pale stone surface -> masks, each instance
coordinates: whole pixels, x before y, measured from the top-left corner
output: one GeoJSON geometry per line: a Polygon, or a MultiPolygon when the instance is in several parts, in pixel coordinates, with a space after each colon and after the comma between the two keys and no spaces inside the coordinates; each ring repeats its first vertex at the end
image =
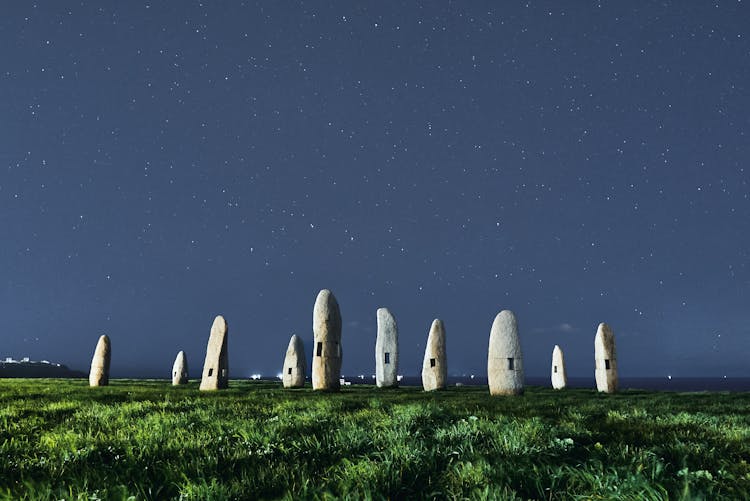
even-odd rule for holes
{"type": "Polygon", "coordinates": [[[554,389],[564,389],[567,385],[567,378],[563,352],[559,346],[555,345],[553,350],[551,372],[551,382],[554,389]]]}
{"type": "Polygon", "coordinates": [[[523,362],[516,318],[512,311],[502,310],[495,318],[491,329],[488,352],[488,382],[491,395],[517,395],[523,393],[524,387],[524,379],[523,362]]]}
{"type": "Polygon", "coordinates": [[[397,376],[398,366],[398,333],[396,321],[390,311],[386,308],[379,308],[377,311],[377,333],[375,353],[376,365],[376,383],[377,387],[393,387],[398,386],[397,376]]]}
{"type": "Polygon", "coordinates": [[[284,388],[299,388],[304,387],[306,372],[306,361],[304,353],[304,346],[301,338],[296,335],[292,335],[286,353],[283,365],[282,379],[284,388]]]}
{"type": "Polygon", "coordinates": [[[109,381],[109,374],[111,355],[111,344],[108,335],[101,335],[96,346],[92,360],[90,369],[89,380],[90,386],[94,387],[101,386],[107,386],[109,381]]]}
{"type": "Polygon", "coordinates": [[[613,393],[617,391],[618,385],[617,363],[614,334],[611,328],[605,323],[600,323],[595,337],[595,375],[598,392],[613,393]]]}
{"type": "Polygon", "coordinates": [[[330,290],[322,289],[316,299],[313,312],[313,332],[314,336],[312,372],[312,385],[314,390],[340,390],[340,375],[342,359],[341,333],[342,321],[338,303],[330,290]]]}
{"type": "Polygon", "coordinates": [[[219,315],[215,319],[211,328],[210,336],[208,342],[200,386],[200,390],[213,390],[224,389],[228,387],[228,329],[227,324],[223,316],[219,315]]]}
{"type": "Polygon", "coordinates": [[[447,384],[447,367],[446,344],[446,336],[443,322],[439,319],[435,319],[432,323],[428,338],[423,362],[422,373],[422,381],[424,391],[432,391],[446,388],[447,384]]]}
{"type": "Polygon", "coordinates": [[[174,362],[172,370],[172,385],[180,385],[188,383],[188,365],[186,356],[184,351],[179,351],[174,362]]]}

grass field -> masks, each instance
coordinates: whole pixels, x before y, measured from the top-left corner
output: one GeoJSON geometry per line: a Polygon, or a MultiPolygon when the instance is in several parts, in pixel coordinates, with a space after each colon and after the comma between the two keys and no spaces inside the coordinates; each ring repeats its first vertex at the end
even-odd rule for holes
{"type": "Polygon", "coordinates": [[[679,393],[628,391],[615,395],[601,395],[592,390],[554,390],[531,387],[520,397],[489,398],[486,387],[462,387],[428,395],[417,388],[381,390],[368,386],[348,387],[337,394],[281,389],[280,384],[233,381],[225,392],[198,392],[196,383],[174,388],[166,381],[115,380],[105,388],[88,388],[85,380],[0,380],[0,497],[10,499],[221,499],[362,497],[383,498],[556,499],[750,499],[750,393],[679,393]]]}

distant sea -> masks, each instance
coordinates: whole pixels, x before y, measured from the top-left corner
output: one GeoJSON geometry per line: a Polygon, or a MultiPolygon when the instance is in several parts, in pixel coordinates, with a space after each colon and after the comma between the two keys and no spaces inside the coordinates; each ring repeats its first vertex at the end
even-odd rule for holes
{"type": "MultiPolygon", "coordinates": [[[[698,391],[750,391],[750,378],[695,378],[642,377],[638,378],[619,378],[619,389],[634,389],[687,392],[698,391]]],[[[449,386],[462,386],[487,385],[487,377],[451,376],[448,379],[449,386]]],[[[590,378],[568,378],[568,386],[572,388],[596,388],[595,378],[590,378]]],[[[525,384],[529,386],[536,386],[551,387],[550,379],[541,377],[526,377],[525,384]]],[[[421,386],[421,377],[405,376],[399,384],[406,386],[421,386]]],[[[362,379],[358,377],[352,378],[345,379],[353,384],[373,384],[372,376],[362,379]]]]}

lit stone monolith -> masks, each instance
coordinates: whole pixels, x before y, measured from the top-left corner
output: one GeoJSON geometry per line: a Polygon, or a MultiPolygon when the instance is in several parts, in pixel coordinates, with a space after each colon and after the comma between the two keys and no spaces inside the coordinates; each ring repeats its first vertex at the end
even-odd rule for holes
{"type": "Polygon", "coordinates": [[[172,370],[172,385],[180,385],[188,383],[188,368],[187,359],[184,351],[179,351],[174,362],[172,370]]]}
{"type": "Polygon", "coordinates": [[[394,387],[398,386],[397,374],[398,366],[398,334],[397,325],[395,319],[391,313],[387,308],[379,308],[377,311],[377,333],[375,353],[376,363],[376,383],[377,387],[394,387]]]}
{"type": "Polygon", "coordinates": [[[341,334],[342,321],[338,304],[332,292],[325,289],[320,291],[316,299],[313,312],[313,324],[314,344],[312,368],[312,384],[314,390],[340,390],[340,374],[342,359],[341,334]]]}
{"type": "Polygon", "coordinates": [[[200,390],[216,390],[228,388],[228,329],[227,324],[223,316],[219,315],[215,319],[211,328],[210,336],[208,342],[200,386],[200,390]]]}
{"type": "Polygon", "coordinates": [[[422,373],[422,381],[424,391],[431,391],[445,389],[447,385],[447,367],[446,344],[446,336],[443,322],[439,319],[435,319],[432,323],[428,338],[423,362],[422,373]]]}
{"type": "Polygon", "coordinates": [[[103,386],[107,386],[109,381],[109,374],[111,355],[111,344],[108,335],[101,335],[97,343],[90,367],[89,382],[91,387],[103,386]]]}
{"type": "Polygon", "coordinates": [[[605,323],[600,323],[595,338],[595,375],[598,392],[613,393],[617,391],[618,384],[617,363],[614,334],[611,328],[605,323]]]}
{"type": "Polygon", "coordinates": [[[282,380],[284,388],[299,388],[304,387],[306,372],[306,361],[304,353],[304,346],[300,337],[294,334],[290,340],[286,353],[283,365],[282,380]]]}
{"type": "Polygon", "coordinates": [[[523,362],[516,318],[512,311],[504,310],[497,314],[493,322],[490,335],[488,353],[488,382],[491,395],[518,395],[523,393],[524,387],[524,381],[523,362]]]}
{"type": "Polygon", "coordinates": [[[567,385],[567,377],[566,372],[563,352],[559,346],[555,345],[553,350],[551,372],[551,381],[553,389],[564,389],[567,385]]]}

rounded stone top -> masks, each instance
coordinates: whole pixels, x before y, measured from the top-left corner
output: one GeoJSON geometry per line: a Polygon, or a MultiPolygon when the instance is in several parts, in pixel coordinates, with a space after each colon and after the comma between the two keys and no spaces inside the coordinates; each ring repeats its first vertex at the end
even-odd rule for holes
{"type": "Polygon", "coordinates": [[[615,348],[614,334],[610,326],[603,322],[599,324],[595,338],[595,356],[602,357],[606,354],[613,355],[615,348]]]}
{"type": "Polygon", "coordinates": [[[555,345],[553,349],[553,354],[557,354],[562,352],[561,347],[560,349],[559,345],[555,345]]]}
{"type": "Polygon", "coordinates": [[[293,334],[290,339],[287,350],[287,354],[300,353],[304,350],[302,340],[297,334],[293,334]]]}
{"type": "Polygon", "coordinates": [[[217,315],[214,320],[212,326],[212,331],[215,327],[217,329],[226,330],[227,324],[225,318],[221,315],[217,315]]]}
{"type": "Polygon", "coordinates": [[[497,314],[493,322],[490,335],[489,351],[491,356],[521,358],[521,349],[516,318],[513,312],[509,310],[504,310],[497,314]]]}
{"type": "Polygon", "coordinates": [[[325,341],[329,339],[332,341],[340,342],[341,330],[341,324],[342,324],[339,306],[335,297],[331,291],[327,289],[322,289],[317,295],[313,311],[313,333],[316,340],[321,341],[325,341]]]}
{"type": "Polygon", "coordinates": [[[428,353],[436,353],[439,351],[444,349],[445,341],[445,331],[443,321],[439,319],[434,319],[429,332],[426,350],[426,357],[428,353]]]}
{"type": "Polygon", "coordinates": [[[108,335],[101,335],[98,340],[95,351],[98,352],[109,352],[111,348],[111,343],[110,339],[108,335]]]}

